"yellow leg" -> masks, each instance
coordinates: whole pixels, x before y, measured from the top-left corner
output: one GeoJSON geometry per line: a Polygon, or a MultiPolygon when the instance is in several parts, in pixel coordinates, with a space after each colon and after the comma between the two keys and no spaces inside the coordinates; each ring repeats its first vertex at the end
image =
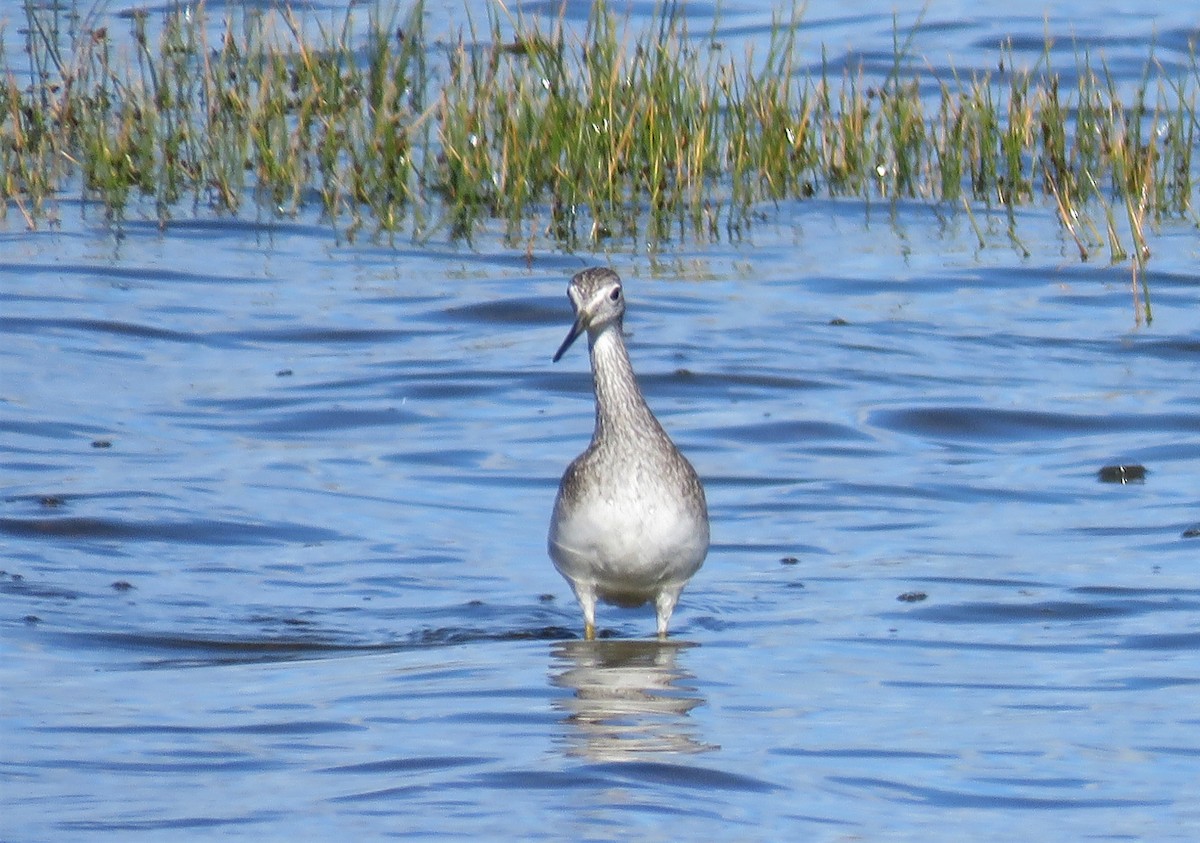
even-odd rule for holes
{"type": "Polygon", "coordinates": [[[585,622],[584,633],[584,639],[588,641],[595,640],[595,627],[593,623],[589,622],[585,622]]]}

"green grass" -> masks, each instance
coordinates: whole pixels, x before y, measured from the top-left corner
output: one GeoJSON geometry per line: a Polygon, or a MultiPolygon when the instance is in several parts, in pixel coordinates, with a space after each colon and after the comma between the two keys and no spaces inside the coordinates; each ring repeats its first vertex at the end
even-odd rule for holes
{"type": "Polygon", "coordinates": [[[31,77],[0,80],[0,209],[17,209],[30,227],[54,222],[58,199],[76,190],[114,219],[149,208],[164,225],[181,212],[239,213],[249,206],[286,217],[317,206],[341,234],[465,238],[497,224],[512,245],[587,249],[612,239],[651,248],[669,241],[738,239],[777,202],[819,196],[923,200],[965,210],[982,242],[976,214],[1002,208],[1017,244],[1013,208],[1032,203],[1049,203],[1086,260],[1105,247],[1112,261],[1148,259],[1147,228],[1167,216],[1195,221],[1196,62],[1177,79],[1165,79],[1150,56],[1131,102],[1124,102],[1102,60],[1078,54],[1068,88],[1051,65],[1049,47],[1034,68],[1014,68],[1012,50],[1000,49],[995,73],[942,78],[905,71],[912,35],[897,34],[895,66],[886,79],[801,73],[795,65],[797,14],[779,17],[761,56],[719,42],[717,22],[695,34],[671,5],[639,28],[598,2],[581,33],[556,20],[514,17],[498,2],[482,21],[468,18],[460,37],[448,44],[426,37],[420,5],[316,29],[287,10],[209,22],[201,5],[153,18],[137,12],[119,37],[60,8],[26,6],[31,77]]]}

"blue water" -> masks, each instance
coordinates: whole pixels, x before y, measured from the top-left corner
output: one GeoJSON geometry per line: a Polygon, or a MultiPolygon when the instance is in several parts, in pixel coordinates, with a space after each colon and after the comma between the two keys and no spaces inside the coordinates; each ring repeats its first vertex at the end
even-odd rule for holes
{"type": "MultiPolygon", "coordinates": [[[[1200,494],[1200,277],[1192,222],[1167,220],[1152,231],[1150,325],[1125,265],[1081,261],[1047,205],[1021,210],[1016,221],[1028,258],[1006,238],[1006,218],[978,210],[990,240],[982,249],[964,216],[928,206],[817,200],[774,207],[743,244],[676,245],[658,254],[524,255],[485,233],[474,245],[338,243],[322,220],[129,222],[116,237],[95,212],[65,197],[59,225],[30,232],[9,212],[0,269],[0,838],[7,840],[367,839],[432,836],[525,839],[1196,839],[1200,834],[1200,494]],[[549,363],[570,321],[565,282],[581,266],[607,261],[625,276],[631,353],[652,406],[707,483],[714,546],[659,644],[651,611],[600,607],[601,641],[582,642],[579,609],[545,556],[545,530],[559,474],[589,438],[593,414],[585,353],[549,363]],[[1100,470],[1120,464],[1132,482],[1102,482],[1100,470]]],[[[1009,18],[933,8],[929,52],[982,60],[1009,18]]],[[[841,52],[890,50],[891,9],[849,15],[813,7],[814,33],[841,52]]],[[[1054,25],[1064,37],[1080,30],[1122,55],[1145,54],[1154,23],[1091,14],[1054,25]]],[[[1014,9],[1011,30],[1039,38],[1045,24],[1034,9],[1014,9]]],[[[1161,43],[1183,25],[1159,19],[1161,43]]]]}

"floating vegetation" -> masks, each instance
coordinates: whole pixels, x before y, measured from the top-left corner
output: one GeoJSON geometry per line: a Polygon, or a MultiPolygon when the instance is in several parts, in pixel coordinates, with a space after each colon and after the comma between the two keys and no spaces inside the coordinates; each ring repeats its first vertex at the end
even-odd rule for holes
{"type": "Polygon", "coordinates": [[[209,22],[202,5],[129,15],[129,36],[118,37],[55,5],[25,4],[30,77],[24,85],[11,72],[0,84],[0,209],[18,209],[30,227],[55,220],[56,199],[75,189],[118,221],[138,202],[164,225],[183,208],[290,215],[316,206],[340,232],[469,238],[483,225],[498,224],[513,245],[589,248],[612,238],[653,247],[667,240],[738,240],[775,202],[819,196],[925,200],[965,211],[982,244],[978,213],[996,208],[1008,213],[1010,238],[1020,249],[1012,208],[1049,201],[1084,261],[1105,248],[1113,263],[1132,258],[1135,284],[1149,254],[1146,222],[1172,216],[1194,219],[1197,64],[1177,79],[1164,79],[1152,61],[1129,103],[1123,100],[1105,66],[1078,56],[1067,86],[1051,66],[1049,45],[1037,67],[1017,69],[1010,51],[1000,50],[996,72],[949,78],[906,71],[910,39],[897,38],[894,72],[870,81],[860,72],[801,71],[796,65],[798,16],[778,18],[762,55],[720,44],[718,23],[696,36],[672,3],[637,31],[600,1],[579,31],[559,19],[511,17],[501,3],[450,43],[427,38],[421,5],[317,30],[286,8],[209,22]]]}

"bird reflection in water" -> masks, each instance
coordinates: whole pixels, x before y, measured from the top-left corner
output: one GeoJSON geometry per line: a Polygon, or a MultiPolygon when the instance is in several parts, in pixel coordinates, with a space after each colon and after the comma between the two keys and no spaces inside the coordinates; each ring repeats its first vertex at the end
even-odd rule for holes
{"type": "Polygon", "coordinates": [[[678,655],[691,644],[664,640],[572,640],[554,645],[551,684],[574,692],[553,702],[566,715],[562,721],[568,727],[564,736],[568,754],[583,756],[596,761],[611,761],[641,757],[653,753],[699,753],[719,748],[699,740],[695,723],[689,719],[690,711],[705,702],[688,682],[692,677],[677,666],[678,655]]]}

